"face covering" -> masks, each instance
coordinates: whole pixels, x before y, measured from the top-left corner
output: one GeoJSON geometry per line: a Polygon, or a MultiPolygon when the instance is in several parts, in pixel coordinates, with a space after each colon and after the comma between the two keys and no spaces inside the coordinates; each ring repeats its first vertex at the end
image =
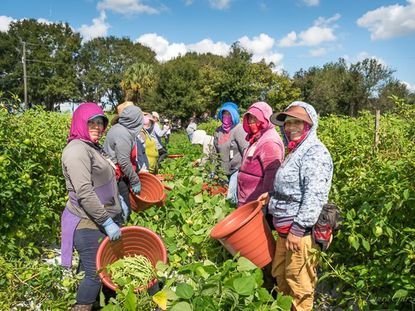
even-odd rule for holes
{"type": "MultiPolygon", "coordinates": [[[[304,126],[301,137],[297,140],[293,141],[294,140],[289,141],[288,146],[287,145],[289,153],[290,152],[293,150],[304,140],[308,133],[311,127],[310,126],[307,122],[304,122],[304,126]]],[[[291,132],[286,132],[288,137],[290,137],[291,132]]]]}
{"type": "Polygon", "coordinates": [[[261,123],[251,123],[250,125],[249,123],[249,127],[251,131],[251,132],[253,135],[257,134],[260,130],[261,129],[260,124],[261,123]]]}
{"type": "Polygon", "coordinates": [[[222,126],[223,130],[227,133],[231,130],[233,124],[232,117],[231,115],[223,115],[222,118],[222,126]]]}

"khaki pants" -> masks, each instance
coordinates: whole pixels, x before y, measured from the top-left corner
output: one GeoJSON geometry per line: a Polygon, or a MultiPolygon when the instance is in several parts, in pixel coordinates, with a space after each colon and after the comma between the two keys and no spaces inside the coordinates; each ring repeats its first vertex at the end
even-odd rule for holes
{"type": "Polygon", "coordinates": [[[276,249],[274,259],[272,263],[272,275],[276,278],[278,291],[281,292],[285,295],[290,295],[293,299],[293,303],[292,310],[300,311],[305,310],[312,310],[313,306],[314,292],[317,280],[316,269],[317,263],[315,259],[310,255],[309,250],[313,248],[317,249],[318,247],[313,241],[311,235],[301,238],[301,246],[300,251],[296,252],[288,251],[285,246],[286,240],[285,238],[278,237],[276,245],[276,249]]]}

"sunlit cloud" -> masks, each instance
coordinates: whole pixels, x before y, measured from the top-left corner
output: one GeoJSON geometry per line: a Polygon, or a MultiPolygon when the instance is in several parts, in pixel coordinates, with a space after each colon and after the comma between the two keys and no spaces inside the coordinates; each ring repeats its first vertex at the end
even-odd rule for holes
{"type": "Polygon", "coordinates": [[[398,4],[388,6],[384,6],[366,13],[357,20],[357,25],[368,29],[371,35],[371,40],[383,40],[406,35],[415,32],[415,0],[410,0],[406,6],[398,4]]]}
{"type": "Polygon", "coordinates": [[[104,11],[102,11],[99,18],[94,18],[92,22],[92,25],[82,25],[78,30],[78,32],[82,35],[83,39],[83,41],[88,41],[98,37],[105,37],[107,34],[110,27],[110,26],[106,21],[106,15],[104,11]]]}

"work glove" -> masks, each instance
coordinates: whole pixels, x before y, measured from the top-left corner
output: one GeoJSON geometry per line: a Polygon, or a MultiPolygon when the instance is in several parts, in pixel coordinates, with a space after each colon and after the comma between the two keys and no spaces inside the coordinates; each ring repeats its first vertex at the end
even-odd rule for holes
{"type": "Polygon", "coordinates": [[[106,234],[107,234],[111,241],[114,241],[120,238],[121,236],[121,232],[119,226],[114,222],[112,218],[108,218],[103,224],[106,234]]]}
{"type": "Polygon", "coordinates": [[[124,222],[125,223],[127,222],[130,212],[129,208],[124,199],[120,194],[119,197],[119,198],[122,210],[122,214],[124,222]]]}
{"type": "Polygon", "coordinates": [[[139,181],[138,183],[132,186],[132,190],[134,194],[139,194],[141,190],[141,184],[139,181]]]}

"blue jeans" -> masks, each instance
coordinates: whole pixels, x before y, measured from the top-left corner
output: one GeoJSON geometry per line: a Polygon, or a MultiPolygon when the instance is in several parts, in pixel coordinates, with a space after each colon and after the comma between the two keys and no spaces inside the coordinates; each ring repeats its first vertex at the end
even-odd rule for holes
{"type": "Polygon", "coordinates": [[[231,175],[229,177],[228,191],[226,199],[235,204],[238,202],[237,193],[237,182],[238,170],[231,175]]]}
{"type": "Polygon", "coordinates": [[[75,231],[74,245],[79,255],[80,260],[79,263],[79,271],[84,271],[85,273],[84,279],[81,282],[77,292],[76,300],[77,304],[92,304],[95,302],[101,287],[101,281],[96,271],[96,255],[99,247],[99,243],[105,236],[105,234],[96,229],[80,229],[75,231]]]}

